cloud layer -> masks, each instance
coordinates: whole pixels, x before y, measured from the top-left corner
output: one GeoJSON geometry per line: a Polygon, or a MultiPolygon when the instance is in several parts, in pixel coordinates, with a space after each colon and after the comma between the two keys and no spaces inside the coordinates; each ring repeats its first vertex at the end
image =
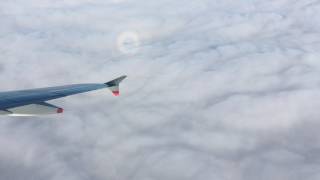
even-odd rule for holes
{"type": "Polygon", "coordinates": [[[0,4],[0,78],[3,90],[18,89],[86,82],[104,82],[125,73],[129,77],[122,85],[122,96],[114,99],[108,92],[100,91],[51,102],[65,107],[66,113],[62,116],[27,118],[16,118],[0,117],[0,174],[3,179],[94,180],[110,179],[115,180],[195,180],[250,180],[319,179],[320,159],[319,118],[320,94],[319,90],[320,64],[320,37],[320,3],[312,0],[299,1],[281,0],[220,1],[212,0],[187,1],[183,0],[144,1],[140,0],[59,0],[55,1],[47,0],[2,0],[0,4]]]}

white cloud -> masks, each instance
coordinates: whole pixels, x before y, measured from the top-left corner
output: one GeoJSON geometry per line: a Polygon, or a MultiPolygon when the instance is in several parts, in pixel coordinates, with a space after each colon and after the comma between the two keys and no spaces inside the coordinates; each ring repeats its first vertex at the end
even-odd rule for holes
{"type": "Polygon", "coordinates": [[[319,5],[312,0],[292,2],[288,0],[216,1],[211,0],[189,1],[96,0],[66,1],[41,0],[24,1],[20,0],[10,1],[4,0],[0,4],[0,78],[3,90],[86,82],[103,82],[126,73],[129,78],[121,85],[122,97],[114,98],[105,90],[54,101],[57,105],[65,107],[67,113],[61,116],[34,118],[12,118],[2,117],[0,124],[0,175],[6,179],[60,179],[94,180],[111,179],[118,180],[131,179],[148,180],[167,179],[171,180],[190,179],[248,180],[253,179],[318,179],[319,159],[318,121],[320,64],[319,57],[319,5]]]}

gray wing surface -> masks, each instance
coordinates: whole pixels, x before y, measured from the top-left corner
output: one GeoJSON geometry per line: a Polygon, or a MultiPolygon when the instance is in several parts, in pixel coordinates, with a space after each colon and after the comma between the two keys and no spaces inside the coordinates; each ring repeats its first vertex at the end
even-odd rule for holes
{"type": "Polygon", "coordinates": [[[127,77],[123,76],[116,79],[106,83],[102,84],[78,84],[62,86],[35,89],[15,91],[5,92],[0,92],[0,110],[4,110],[21,106],[32,104],[38,104],[43,102],[68,96],[77,94],[91,91],[106,88],[111,88],[118,87],[121,81],[127,77]]]}

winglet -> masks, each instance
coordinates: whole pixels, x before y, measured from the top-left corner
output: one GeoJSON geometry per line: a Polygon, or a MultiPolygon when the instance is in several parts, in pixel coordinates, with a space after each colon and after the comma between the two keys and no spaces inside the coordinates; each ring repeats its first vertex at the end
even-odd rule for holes
{"type": "Polygon", "coordinates": [[[123,75],[125,76],[122,76],[106,83],[105,83],[112,92],[115,95],[113,96],[118,96],[120,95],[119,86],[119,84],[128,76],[123,75]]]}

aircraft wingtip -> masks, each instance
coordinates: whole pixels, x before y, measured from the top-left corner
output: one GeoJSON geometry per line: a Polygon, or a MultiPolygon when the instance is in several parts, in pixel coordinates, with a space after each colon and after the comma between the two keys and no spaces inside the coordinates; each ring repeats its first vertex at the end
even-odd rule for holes
{"type": "Polygon", "coordinates": [[[112,91],[113,95],[116,96],[120,96],[120,92],[118,91],[112,91]]]}

